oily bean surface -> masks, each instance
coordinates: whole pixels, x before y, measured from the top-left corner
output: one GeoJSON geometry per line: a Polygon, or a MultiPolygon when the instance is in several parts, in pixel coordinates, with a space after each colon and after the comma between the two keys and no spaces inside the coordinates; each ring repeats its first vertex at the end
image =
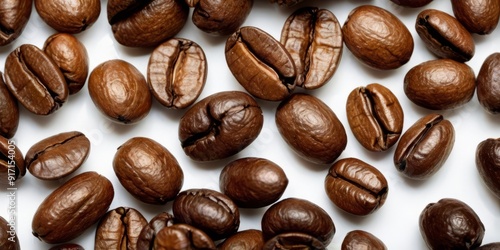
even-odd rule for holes
{"type": "Polygon", "coordinates": [[[0,46],[4,46],[10,44],[20,36],[24,30],[30,18],[33,4],[33,0],[15,0],[11,1],[0,1],[0,46]]]}
{"type": "Polygon", "coordinates": [[[423,7],[433,1],[431,0],[390,0],[393,2],[401,6],[414,8],[423,7]]]}
{"type": "Polygon", "coordinates": [[[497,26],[499,21],[500,15],[500,2],[496,0],[451,0],[452,8],[455,17],[468,31],[472,33],[476,33],[482,35],[490,34],[497,26]]]}
{"type": "Polygon", "coordinates": [[[292,233],[285,233],[279,234],[267,241],[262,249],[264,250],[287,249],[298,249],[319,250],[323,250],[327,249],[321,241],[314,237],[310,235],[302,233],[290,232],[292,233]]]}
{"type": "Polygon", "coordinates": [[[78,0],[74,1],[60,0],[34,0],[34,4],[37,11],[42,20],[46,22],[50,26],[59,32],[72,33],[79,33],[91,27],[97,20],[101,11],[101,1],[97,0],[78,0]]]}
{"type": "Polygon", "coordinates": [[[386,245],[378,238],[374,235],[368,232],[361,230],[354,230],[348,232],[342,241],[341,250],[355,250],[360,249],[381,250],[387,250],[386,245]]]}
{"type": "Polygon", "coordinates": [[[148,250],[152,249],[155,237],[158,232],[165,227],[171,226],[175,223],[173,215],[167,212],[161,212],[153,217],[148,223],[148,224],[144,226],[140,233],[138,237],[137,244],[137,250],[148,250]]]}
{"type": "Polygon", "coordinates": [[[138,239],[139,235],[143,228],[148,222],[138,210],[128,207],[118,207],[107,212],[99,222],[97,228],[95,235],[94,248],[96,250],[119,249],[136,249],[138,239]]]}
{"type": "Polygon", "coordinates": [[[168,227],[165,227],[158,232],[154,240],[153,247],[152,249],[177,249],[210,250],[215,250],[216,246],[212,239],[203,231],[195,227],[191,226],[187,224],[176,224],[168,227]]]}
{"type": "Polygon", "coordinates": [[[4,76],[2,72],[0,72],[0,136],[7,138],[12,138],[16,134],[19,123],[19,107],[17,99],[12,95],[5,84],[4,80],[4,76]]]}
{"type": "Polygon", "coordinates": [[[500,138],[490,138],[480,142],[476,148],[476,153],[475,157],[476,167],[482,180],[495,196],[500,199],[500,138]]]}
{"type": "Polygon", "coordinates": [[[21,250],[19,239],[17,236],[17,232],[11,230],[11,227],[8,222],[4,218],[0,216],[0,248],[3,250],[21,250]],[[14,235],[11,235],[10,232],[13,232],[14,235]]]}
{"type": "Polygon", "coordinates": [[[253,229],[248,229],[246,230],[240,231],[232,235],[223,241],[222,243],[217,246],[219,250],[231,250],[235,249],[258,250],[262,250],[264,246],[264,238],[261,230],[253,229]]]}
{"type": "Polygon", "coordinates": [[[487,57],[483,63],[477,76],[476,82],[477,90],[477,97],[482,107],[488,112],[492,114],[500,114],[500,52],[495,52],[487,57]]]}
{"type": "Polygon", "coordinates": [[[0,136],[0,184],[11,184],[20,179],[26,174],[26,169],[23,152],[15,145],[14,141],[8,139],[0,136]]]}
{"type": "Polygon", "coordinates": [[[270,2],[278,5],[282,7],[290,7],[302,2],[306,0],[270,0],[270,2]]]}
{"type": "Polygon", "coordinates": [[[194,25],[204,32],[214,35],[218,35],[222,36],[229,35],[236,31],[244,22],[252,9],[254,0],[228,0],[224,1],[210,0],[195,0],[196,4],[189,6],[194,8],[192,18],[194,25]]]}

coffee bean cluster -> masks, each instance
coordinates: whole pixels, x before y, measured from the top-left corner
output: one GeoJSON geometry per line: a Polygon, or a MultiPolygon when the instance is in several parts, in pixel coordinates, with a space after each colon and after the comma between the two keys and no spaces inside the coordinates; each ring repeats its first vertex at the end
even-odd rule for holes
{"type": "Polygon", "coordinates": [[[0,53],[5,60],[0,79],[0,182],[9,216],[0,215],[0,249],[320,249],[500,249],[498,212],[500,193],[500,140],[496,134],[485,135],[480,128],[497,131],[500,108],[500,39],[497,27],[500,17],[499,0],[460,0],[440,1],[399,0],[366,2],[295,0],[254,1],[250,0],[165,0],[131,1],[0,0],[0,53]],[[266,19],[276,20],[278,15],[283,22],[266,27],[266,19]]]}

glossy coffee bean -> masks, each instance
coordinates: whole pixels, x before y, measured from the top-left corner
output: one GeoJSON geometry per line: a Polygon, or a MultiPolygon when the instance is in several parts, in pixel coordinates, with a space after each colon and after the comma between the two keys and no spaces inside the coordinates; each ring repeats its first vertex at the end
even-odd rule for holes
{"type": "Polygon", "coordinates": [[[461,62],[469,61],[475,54],[475,43],[472,36],[469,32],[459,21],[449,14],[440,10],[432,9],[426,9],[419,13],[417,17],[415,26],[417,33],[423,41],[427,48],[433,53],[440,58],[446,58],[455,60],[461,62]]]}
{"type": "Polygon", "coordinates": [[[139,235],[143,228],[148,222],[140,212],[134,208],[124,207],[118,207],[107,212],[99,222],[95,235],[94,248],[96,250],[119,249],[136,249],[136,247],[139,235]]]}
{"type": "Polygon", "coordinates": [[[86,250],[83,247],[77,244],[73,243],[62,243],[64,244],[57,245],[50,248],[49,250],[86,250]]]}
{"type": "Polygon", "coordinates": [[[484,236],[485,230],[484,226],[479,217],[471,207],[462,201],[451,198],[444,198],[435,203],[430,203],[424,208],[419,217],[419,225],[421,234],[429,249],[474,249],[481,245],[484,236]]]}
{"type": "Polygon", "coordinates": [[[11,138],[16,134],[19,123],[19,111],[17,99],[12,95],[5,84],[4,80],[4,76],[2,72],[0,72],[0,136],[7,138],[11,138]]]}
{"type": "Polygon", "coordinates": [[[350,12],[342,28],[343,36],[345,45],[353,54],[357,58],[363,63],[373,68],[383,70],[389,70],[398,68],[407,63],[411,57],[414,47],[413,37],[408,29],[400,19],[385,9],[371,5],[361,5],[350,12]]]}
{"type": "Polygon", "coordinates": [[[305,0],[270,0],[270,2],[279,5],[281,7],[290,7],[295,5],[304,1],[305,0]]]}
{"type": "Polygon", "coordinates": [[[389,189],[387,181],[382,173],[376,168],[361,160],[354,158],[344,158],[334,163],[330,169],[325,180],[325,190],[330,200],[337,206],[343,210],[351,214],[364,216],[373,213],[382,207],[387,198],[389,189]]]}
{"type": "Polygon", "coordinates": [[[393,159],[397,170],[406,177],[413,179],[423,180],[428,178],[435,174],[440,169],[447,159],[454,145],[455,139],[455,133],[453,125],[441,115],[437,114],[429,114],[416,121],[402,136],[396,148],[393,159]]]}
{"type": "Polygon", "coordinates": [[[472,68],[466,64],[449,59],[437,59],[424,62],[417,65],[410,69],[406,74],[404,78],[404,91],[406,96],[415,104],[422,107],[433,110],[446,110],[460,107],[469,102],[472,98],[474,94],[476,85],[474,72],[472,68]]]}
{"type": "Polygon", "coordinates": [[[500,199],[500,139],[489,138],[480,142],[477,147],[475,157],[476,167],[482,180],[488,188],[492,191],[494,195],[500,199]]]}
{"type": "Polygon", "coordinates": [[[5,13],[0,16],[0,46],[4,46],[11,43],[19,37],[23,33],[24,29],[30,18],[31,13],[33,4],[32,0],[13,0],[9,1],[0,1],[0,13],[5,13]]]}
{"type": "Polygon", "coordinates": [[[374,235],[368,232],[361,230],[354,230],[348,232],[342,242],[341,250],[357,250],[361,249],[378,250],[387,250],[386,245],[378,238],[374,235]]]}
{"type": "Polygon", "coordinates": [[[184,174],[175,157],[162,145],[151,139],[143,137],[133,137],[121,145],[117,150],[113,159],[113,169],[118,179],[124,188],[137,199],[148,204],[164,204],[174,199],[181,189],[184,181],[184,174]]]}
{"type": "Polygon", "coordinates": [[[264,100],[275,101],[280,101],[287,97],[294,90],[295,86],[296,71],[293,59],[285,47],[278,41],[269,34],[259,28],[246,26],[239,29],[227,39],[225,47],[225,53],[226,61],[230,70],[238,82],[253,96],[264,100]]]}
{"type": "Polygon", "coordinates": [[[492,114],[500,114],[500,52],[496,52],[488,56],[483,63],[477,76],[476,82],[477,90],[477,97],[482,107],[488,112],[492,114]]]}
{"type": "Polygon", "coordinates": [[[17,48],[8,55],[5,64],[5,81],[9,90],[24,107],[31,112],[38,115],[48,115],[59,109],[68,100],[69,90],[63,75],[56,63],[44,52],[35,46],[30,44],[24,44],[17,48]]]}
{"type": "Polygon", "coordinates": [[[254,229],[249,229],[242,231],[238,232],[232,235],[228,238],[224,240],[221,244],[217,246],[217,249],[222,250],[244,249],[247,250],[262,250],[264,246],[264,239],[262,231],[254,229]]]}
{"type": "Polygon", "coordinates": [[[347,145],[347,136],[343,125],[329,106],[313,95],[302,93],[295,93],[279,104],[275,115],[275,119],[278,130],[285,142],[301,157],[311,162],[321,164],[329,164],[339,157],[347,145]]]}
{"type": "Polygon", "coordinates": [[[2,217],[0,215],[0,248],[3,250],[21,250],[19,239],[17,236],[17,232],[15,230],[16,225],[9,225],[10,223],[2,217]]]}
{"type": "Polygon", "coordinates": [[[323,86],[329,81],[336,71],[341,59],[343,50],[343,40],[341,27],[336,17],[330,10],[313,7],[304,7],[297,10],[288,17],[281,32],[281,37],[280,41],[285,47],[292,57],[297,71],[296,85],[308,89],[315,89],[323,86]]]}
{"type": "Polygon", "coordinates": [[[255,100],[249,95],[243,92],[237,91],[224,91],[213,94],[194,104],[183,116],[180,120],[178,133],[182,148],[187,156],[196,161],[209,161],[222,159],[234,155],[244,149],[254,141],[261,131],[263,124],[263,116],[261,108],[255,100]]]}
{"type": "Polygon", "coordinates": [[[368,150],[377,152],[387,150],[395,144],[401,135],[404,123],[404,114],[401,106],[396,96],[387,88],[377,83],[373,83],[363,87],[359,87],[353,90],[348,96],[346,106],[346,113],[349,125],[355,137],[362,146],[368,150]]]}
{"type": "Polygon", "coordinates": [[[26,154],[25,161],[26,167],[30,173],[38,179],[47,180],[56,180],[67,176],[76,171],[86,160],[90,152],[90,141],[84,134],[78,131],[72,131],[70,132],[65,132],[54,135],[41,140],[30,147],[26,154]]]}
{"type": "Polygon", "coordinates": [[[488,0],[484,1],[472,0],[451,0],[452,7],[454,15],[456,18],[469,32],[478,34],[483,35],[492,33],[497,26],[500,18],[500,2],[496,0],[488,0]]]}
{"type": "Polygon", "coordinates": [[[23,154],[17,146],[14,141],[0,136],[0,184],[7,184],[13,187],[14,182],[22,178],[26,173],[26,168],[23,154]]]}
{"type": "Polygon", "coordinates": [[[57,0],[34,0],[34,4],[37,11],[42,20],[46,22],[50,26],[59,32],[72,33],[79,33],[91,27],[97,20],[100,14],[101,8],[101,1],[97,0],[79,0],[75,1],[57,0]]]}
{"type": "Polygon", "coordinates": [[[302,233],[291,232],[289,233],[285,233],[279,234],[267,241],[262,249],[265,250],[283,250],[294,249],[315,250],[325,250],[327,249],[321,241],[314,237],[310,235],[302,233]]]}
{"type": "Polygon", "coordinates": [[[165,227],[171,226],[175,223],[173,215],[167,212],[161,212],[151,219],[148,224],[144,226],[139,235],[137,242],[137,250],[149,250],[153,248],[154,239],[159,231],[165,227]]]}
{"type": "Polygon", "coordinates": [[[204,51],[197,43],[186,39],[176,38],[172,38],[156,47],[149,58],[147,74],[147,81],[153,95],[162,105],[168,108],[180,109],[185,108],[194,103],[201,93],[205,85],[207,74],[207,62],[204,51]]]}
{"type": "Polygon", "coordinates": [[[207,234],[201,230],[195,227],[191,226],[187,224],[176,224],[168,227],[165,227],[158,232],[153,244],[153,249],[158,250],[182,249],[203,250],[215,250],[216,248],[215,244],[211,238],[207,234]]]}
{"type": "Polygon", "coordinates": [[[401,6],[414,8],[423,7],[433,1],[431,0],[390,0],[393,2],[401,6]]]}

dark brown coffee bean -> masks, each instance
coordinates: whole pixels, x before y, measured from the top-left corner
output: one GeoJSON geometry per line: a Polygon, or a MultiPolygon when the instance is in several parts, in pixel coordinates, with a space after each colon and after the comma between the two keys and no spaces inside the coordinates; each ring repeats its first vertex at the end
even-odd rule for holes
{"type": "Polygon", "coordinates": [[[303,0],[270,0],[271,3],[273,3],[277,4],[282,7],[290,7],[295,5],[299,3],[305,1],[303,0]]]}
{"type": "Polygon", "coordinates": [[[451,0],[452,7],[454,15],[456,18],[469,32],[478,34],[483,35],[492,33],[498,24],[500,16],[500,2],[497,0],[488,0],[484,1],[472,0],[451,0]]]}
{"type": "Polygon", "coordinates": [[[425,6],[426,5],[433,1],[431,0],[390,0],[393,2],[399,5],[406,7],[416,8],[425,6]]]}
{"type": "Polygon", "coordinates": [[[242,27],[228,38],[226,42],[225,51],[226,61],[230,70],[238,82],[253,96],[264,100],[275,101],[283,100],[292,92],[295,87],[296,70],[293,59],[285,47],[270,35],[262,30],[255,27],[242,27]]]}
{"type": "Polygon", "coordinates": [[[113,169],[118,179],[125,189],[137,199],[149,204],[164,204],[174,199],[181,189],[183,184],[184,176],[183,172],[176,159],[166,148],[157,142],[151,139],[143,137],[135,137],[128,140],[118,148],[113,160],[113,169]]]}
{"type": "Polygon", "coordinates": [[[481,245],[484,236],[485,230],[484,226],[479,217],[469,205],[459,200],[451,198],[444,198],[435,203],[429,203],[422,211],[419,218],[419,225],[421,234],[429,249],[474,249],[481,245]]]}
{"type": "Polygon", "coordinates": [[[86,160],[90,152],[90,141],[83,133],[76,131],[71,131],[58,134],[48,137],[32,145],[26,154],[25,161],[26,167],[31,174],[37,178],[44,180],[56,180],[67,176],[76,171],[86,160]]]}
{"type": "Polygon", "coordinates": [[[24,44],[13,51],[8,55],[5,64],[5,82],[10,91],[25,108],[31,112],[38,115],[48,115],[59,109],[67,100],[69,94],[69,90],[63,75],[56,63],[45,53],[34,45],[24,44]]]}
{"type": "Polygon", "coordinates": [[[500,199],[500,138],[495,139],[489,138],[479,143],[476,149],[475,161],[477,169],[482,180],[486,185],[493,193],[497,197],[500,199]]]}
{"type": "Polygon", "coordinates": [[[8,138],[11,138],[16,134],[19,123],[19,111],[17,99],[12,95],[5,84],[4,80],[4,76],[2,72],[0,72],[0,136],[8,138]]]}
{"type": "Polygon", "coordinates": [[[77,93],[82,89],[87,79],[89,68],[89,60],[86,48],[75,36],[64,33],[57,33],[46,39],[43,48],[44,52],[51,57],[61,70],[68,86],[70,95],[77,93]]]}
{"type": "Polygon", "coordinates": [[[449,121],[444,119],[442,115],[436,114],[429,114],[416,121],[402,136],[396,148],[394,155],[394,163],[397,170],[407,177],[413,179],[418,179],[422,180],[428,178],[437,172],[446,161],[453,147],[455,140],[455,134],[453,125],[449,121]]]}
{"type": "Polygon", "coordinates": [[[83,247],[77,244],[73,243],[65,243],[55,246],[52,247],[48,250],[86,250],[83,247]]]}
{"type": "Polygon", "coordinates": [[[357,58],[366,65],[376,69],[385,70],[396,69],[407,63],[411,57],[414,47],[413,37],[408,29],[400,19],[385,9],[376,6],[368,5],[362,5],[352,10],[349,14],[342,28],[344,42],[347,47],[353,54],[357,58]]]}
{"type": "Polygon", "coordinates": [[[500,112],[500,52],[496,52],[488,56],[483,63],[477,76],[476,82],[477,88],[477,97],[479,102],[486,111],[492,114],[499,114],[500,112]]]}
{"type": "Polygon", "coordinates": [[[262,250],[264,246],[264,239],[262,231],[254,229],[249,229],[247,230],[241,231],[234,234],[228,238],[223,241],[220,245],[218,245],[217,249],[222,250],[232,250],[236,249],[255,250],[262,250]]]}
{"type": "Polygon", "coordinates": [[[189,40],[178,38],[173,38],[158,46],[152,53],[149,59],[148,65],[147,78],[148,84],[154,97],[163,105],[169,108],[175,108],[180,109],[185,108],[194,103],[201,93],[205,85],[207,74],[207,62],[203,49],[196,43],[189,40]]]}
{"type": "Polygon", "coordinates": [[[91,27],[97,20],[101,11],[101,1],[97,0],[85,0],[71,1],[69,2],[65,0],[34,0],[36,10],[43,21],[56,30],[60,32],[71,33],[79,33],[91,27]]]}
{"type": "Polygon", "coordinates": [[[304,7],[297,10],[288,17],[281,32],[281,37],[280,41],[285,47],[292,57],[297,71],[296,85],[308,89],[315,89],[324,85],[329,81],[336,71],[341,59],[343,50],[343,40],[341,27],[336,17],[330,10],[313,7],[304,7]]]}
{"type": "Polygon", "coordinates": [[[223,194],[214,190],[206,189],[190,189],[182,192],[175,198],[172,209],[175,219],[177,222],[191,225],[205,232],[214,240],[219,240],[227,237],[237,232],[240,224],[240,216],[238,207],[236,205],[230,198],[223,194]]]}
{"type": "Polygon", "coordinates": [[[102,113],[113,121],[120,123],[127,124],[135,123],[143,119],[150,111],[152,104],[152,97],[146,81],[141,72],[133,65],[125,61],[118,59],[113,59],[102,63],[95,67],[91,73],[89,78],[88,85],[89,94],[93,102],[102,113]]]}
{"type": "Polygon", "coordinates": [[[435,59],[416,65],[407,72],[404,79],[404,91],[406,96],[415,104],[422,107],[433,110],[445,110],[460,107],[469,102],[472,98],[474,94],[476,84],[474,70],[466,64],[449,59],[435,59]]]}
{"type": "Polygon", "coordinates": [[[386,245],[378,238],[372,234],[368,232],[361,230],[354,230],[347,233],[342,243],[341,250],[357,250],[361,249],[380,250],[387,250],[386,245]]]}
{"type": "Polygon", "coordinates": [[[290,250],[294,249],[315,250],[325,250],[327,249],[323,243],[314,237],[307,234],[301,233],[292,232],[290,233],[285,233],[279,234],[267,241],[262,249],[265,250],[290,250]]]}
{"type": "Polygon", "coordinates": [[[15,230],[16,225],[10,225],[10,222],[9,222],[2,217],[0,215],[0,249],[5,250],[21,250],[20,243],[15,230]]]}
{"type": "Polygon", "coordinates": [[[114,190],[111,182],[105,177],[95,172],[91,171],[77,175],[69,180],[49,194],[39,206],[34,215],[32,222],[32,232],[34,236],[43,241],[50,244],[57,244],[70,241],[76,238],[97,222],[108,210],[114,196],[114,190]]]}
{"type": "Polygon", "coordinates": [[[248,157],[233,161],[226,165],[221,172],[219,182],[221,191],[235,202],[239,207],[250,208],[257,208],[269,205],[277,201],[283,194],[288,184],[288,179],[282,168],[273,162],[262,158],[248,157]]]}
{"type": "Polygon", "coordinates": [[[394,145],[401,135],[404,123],[404,114],[401,106],[396,96],[387,88],[377,83],[373,83],[363,87],[359,87],[353,90],[348,96],[346,106],[346,113],[349,125],[355,137],[363,147],[371,151],[385,151],[394,145]]]}
{"type": "Polygon", "coordinates": [[[187,156],[196,161],[209,161],[222,159],[236,154],[245,148],[254,141],[261,131],[263,124],[263,116],[261,108],[255,100],[249,95],[243,92],[237,91],[224,91],[210,95],[192,106],[183,116],[180,120],[179,127],[179,138],[182,147],[187,156]]]}
{"type": "Polygon", "coordinates": [[[215,250],[216,248],[215,244],[213,241],[205,232],[187,224],[177,224],[161,229],[158,233],[154,241],[153,249],[158,250],[186,249],[199,250],[215,250]]]}
{"type": "Polygon", "coordinates": [[[137,47],[154,47],[171,38],[177,34],[184,26],[187,21],[189,13],[189,7],[184,0],[151,0],[147,1],[133,0],[109,0],[107,4],[107,17],[114,36],[117,41],[124,46],[137,47]]]}
{"type": "Polygon", "coordinates": [[[426,9],[419,13],[417,17],[415,27],[418,34],[428,49],[433,53],[440,58],[447,58],[462,62],[468,61],[475,55],[475,43],[471,35],[457,19],[447,13],[440,10],[432,9],[426,9]]]}
{"type": "Polygon", "coordinates": [[[150,220],[148,224],[144,226],[139,235],[137,242],[137,250],[149,250],[153,249],[154,240],[158,232],[165,227],[172,226],[174,223],[174,216],[167,212],[163,212],[158,214],[150,220]]]}
{"type": "Polygon", "coordinates": [[[15,181],[22,178],[26,174],[26,170],[24,158],[23,154],[17,146],[14,141],[0,136],[0,184],[7,184],[13,186],[15,181]]]}
{"type": "Polygon", "coordinates": [[[148,222],[140,212],[134,208],[124,207],[119,207],[107,212],[99,222],[95,235],[95,240],[94,249],[97,250],[120,249],[126,249],[135,250],[137,245],[139,235],[143,228],[148,222]]]}
{"type": "Polygon", "coordinates": [[[335,234],[335,227],[333,221],[326,211],[317,205],[307,200],[296,198],[287,198],[276,203],[267,209],[262,218],[261,225],[265,240],[268,240],[280,234],[287,233],[301,233],[309,235],[317,239],[327,247],[335,234]]]}
{"type": "Polygon", "coordinates": [[[489,243],[481,246],[475,249],[476,250],[496,250],[500,249],[500,242],[492,242],[494,243],[489,243]]]}
{"type": "Polygon", "coordinates": [[[31,13],[33,4],[31,0],[15,0],[11,1],[0,1],[0,13],[4,13],[0,17],[0,46],[3,46],[9,44],[15,40],[20,36],[29,20],[31,13]]]}
{"type": "Polygon", "coordinates": [[[296,93],[280,103],[277,109],[275,117],[277,127],[282,137],[291,148],[299,155],[303,158],[314,163],[323,164],[330,164],[338,158],[345,148],[347,144],[347,136],[344,127],[331,108],[315,96],[303,93],[296,93]]]}
{"type": "Polygon", "coordinates": [[[330,169],[325,181],[325,190],[330,200],[337,206],[343,210],[351,214],[364,216],[373,213],[382,207],[387,198],[389,189],[387,181],[382,173],[376,168],[363,161],[355,158],[346,158],[335,162],[330,169]]]}

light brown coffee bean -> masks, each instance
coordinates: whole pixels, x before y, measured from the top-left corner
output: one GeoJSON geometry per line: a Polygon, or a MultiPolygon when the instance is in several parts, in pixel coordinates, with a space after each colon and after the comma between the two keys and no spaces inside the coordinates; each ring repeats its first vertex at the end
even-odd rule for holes
{"type": "Polygon", "coordinates": [[[187,224],[180,223],[167,227],[165,227],[158,232],[154,240],[153,249],[158,250],[184,249],[201,250],[216,250],[216,246],[212,239],[204,232],[197,228],[187,224]]]}
{"type": "Polygon", "coordinates": [[[492,114],[500,114],[500,52],[496,52],[488,56],[483,63],[477,76],[476,82],[477,90],[477,97],[479,102],[484,109],[488,112],[492,114]]]}
{"type": "Polygon", "coordinates": [[[34,0],[36,10],[41,18],[50,26],[59,32],[72,33],[79,33],[91,27],[97,20],[101,11],[101,1],[97,0],[78,0],[74,1],[58,0],[34,0]]]}
{"type": "Polygon", "coordinates": [[[0,136],[0,184],[5,184],[13,186],[16,181],[20,179],[26,174],[26,170],[24,158],[23,154],[17,146],[14,141],[0,136]]]}
{"type": "Polygon", "coordinates": [[[0,72],[0,136],[8,138],[12,138],[16,134],[19,123],[19,111],[17,99],[12,95],[5,84],[4,80],[4,76],[3,72],[0,72]]]}
{"type": "Polygon", "coordinates": [[[119,207],[107,212],[99,222],[95,235],[95,239],[94,250],[123,249],[136,250],[139,235],[142,230],[148,223],[142,214],[136,209],[128,207],[119,207]]]}
{"type": "Polygon", "coordinates": [[[492,33],[497,26],[500,18],[500,1],[496,0],[451,0],[452,7],[454,15],[456,18],[469,32],[484,35],[492,33]]]}
{"type": "Polygon", "coordinates": [[[19,37],[23,33],[24,29],[30,18],[33,4],[33,0],[11,0],[7,1],[0,1],[0,13],[4,13],[0,17],[0,47],[11,43],[19,37]]]}

